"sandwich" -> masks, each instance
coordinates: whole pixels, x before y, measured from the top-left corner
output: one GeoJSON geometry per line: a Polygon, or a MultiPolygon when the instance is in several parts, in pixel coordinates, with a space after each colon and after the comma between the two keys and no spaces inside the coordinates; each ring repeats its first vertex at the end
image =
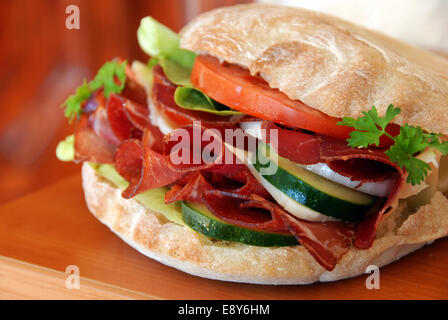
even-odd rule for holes
{"type": "Polygon", "coordinates": [[[56,151],[60,160],[82,162],[83,188],[88,209],[123,240],[141,253],[164,264],[197,276],[227,281],[263,284],[307,284],[319,281],[333,281],[364,274],[369,265],[384,266],[448,234],[448,159],[448,61],[439,56],[335,17],[302,9],[271,5],[250,4],[220,8],[198,16],[177,34],[150,17],[142,19],[137,35],[141,49],[148,54],[148,63],[130,62],[119,58],[105,63],[93,80],[84,82],[64,104],[65,114],[74,125],[74,133],[59,144],[56,151]]]}

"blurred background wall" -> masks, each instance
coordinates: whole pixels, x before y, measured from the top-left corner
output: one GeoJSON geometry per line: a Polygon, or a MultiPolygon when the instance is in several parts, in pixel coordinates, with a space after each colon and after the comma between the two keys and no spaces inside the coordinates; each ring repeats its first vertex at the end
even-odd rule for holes
{"type": "Polygon", "coordinates": [[[119,56],[131,60],[138,59],[146,61],[147,57],[138,47],[136,33],[141,18],[150,15],[171,28],[177,31],[192,18],[201,12],[217,7],[239,3],[252,2],[247,0],[0,0],[0,99],[1,103],[0,130],[0,203],[10,200],[80,170],[79,165],[59,162],[55,156],[55,148],[58,142],[74,130],[67,123],[60,108],[67,96],[73,92],[83,79],[93,76],[98,68],[107,60],[119,56]],[[80,30],[69,30],[64,26],[67,16],[65,8],[70,5],[77,5],[80,10],[80,30]]]}
{"type": "Polygon", "coordinates": [[[338,16],[369,28],[377,30],[410,43],[434,50],[441,51],[448,51],[448,0],[258,0],[258,2],[281,4],[291,6],[296,6],[331,14],[338,16]]]}

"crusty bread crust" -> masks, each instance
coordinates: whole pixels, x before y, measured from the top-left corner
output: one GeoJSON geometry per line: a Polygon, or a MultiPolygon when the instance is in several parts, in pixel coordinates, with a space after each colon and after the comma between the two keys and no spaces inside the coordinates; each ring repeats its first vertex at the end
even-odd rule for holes
{"type": "Polygon", "coordinates": [[[448,134],[448,60],[436,55],[381,34],[335,17],[302,9],[262,4],[252,4],[221,8],[208,12],[196,18],[182,30],[181,46],[194,52],[209,54],[227,62],[238,64],[249,69],[252,74],[260,74],[271,86],[287,94],[291,99],[298,100],[329,115],[336,117],[350,116],[357,117],[375,105],[382,116],[391,103],[402,109],[402,113],[394,121],[401,125],[406,124],[420,126],[430,132],[448,134]]]}
{"type": "Polygon", "coordinates": [[[346,254],[333,271],[329,272],[320,266],[302,246],[265,248],[209,239],[188,228],[168,221],[160,213],[148,211],[140,203],[133,199],[126,200],[121,197],[121,191],[106,180],[97,175],[88,163],[84,163],[82,169],[83,187],[88,208],[97,218],[127,243],[143,254],[164,264],[194,275],[207,278],[228,281],[263,284],[307,284],[319,281],[332,281],[356,276],[364,273],[368,265],[383,266],[392,262],[434,240],[448,235],[448,199],[440,192],[436,193],[429,204],[422,207],[415,213],[407,217],[408,213],[403,204],[382,223],[372,248],[363,251],[353,248],[346,254]]]}

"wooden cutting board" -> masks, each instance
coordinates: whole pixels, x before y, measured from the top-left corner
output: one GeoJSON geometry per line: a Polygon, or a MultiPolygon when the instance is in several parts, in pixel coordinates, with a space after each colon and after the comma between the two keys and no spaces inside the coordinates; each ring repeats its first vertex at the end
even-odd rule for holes
{"type": "Polygon", "coordinates": [[[25,298],[75,299],[79,298],[122,299],[448,299],[448,239],[443,239],[380,270],[380,289],[368,290],[365,285],[368,275],[333,283],[322,283],[306,286],[268,286],[240,284],[203,279],[189,275],[151,260],[129,247],[90,214],[84,202],[80,175],[75,175],[48,187],[6,204],[0,208],[0,298],[25,298]],[[80,272],[80,289],[67,289],[66,280],[73,273],[66,273],[66,267],[76,265],[80,272]]]}

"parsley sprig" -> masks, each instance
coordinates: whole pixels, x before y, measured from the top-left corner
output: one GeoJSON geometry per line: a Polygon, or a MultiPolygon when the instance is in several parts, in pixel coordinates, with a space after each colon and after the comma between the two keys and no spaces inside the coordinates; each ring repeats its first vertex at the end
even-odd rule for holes
{"type": "Polygon", "coordinates": [[[439,134],[425,133],[421,127],[410,126],[406,124],[400,127],[400,133],[394,137],[389,134],[386,130],[387,125],[391,123],[394,118],[402,112],[391,104],[388,108],[384,117],[380,117],[374,105],[368,112],[363,112],[363,116],[356,119],[349,117],[345,117],[337,124],[355,128],[355,131],[351,132],[348,140],[348,145],[354,148],[366,148],[371,145],[379,146],[381,136],[387,136],[395,143],[384,153],[394,162],[408,173],[407,182],[413,185],[419,184],[424,180],[431,168],[427,163],[414,156],[429,147],[432,147],[438,150],[444,155],[448,154],[448,141],[441,142],[439,134]]]}
{"type": "Polygon", "coordinates": [[[68,118],[71,124],[77,116],[81,114],[81,104],[91,96],[91,91],[87,82],[84,80],[82,85],[77,89],[75,94],[69,96],[62,106],[64,108],[65,106],[64,114],[66,118],[68,118]]]}
{"type": "Polygon", "coordinates": [[[88,99],[89,99],[93,92],[103,87],[105,97],[108,98],[112,92],[118,94],[124,89],[126,77],[126,61],[121,62],[117,61],[108,61],[98,71],[94,79],[88,83],[85,79],[82,85],[77,89],[75,94],[69,96],[62,106],[62,108],[65,108],[64,113],[66,118],[68,118],[71,124],[82,112],[82,103],[88,99]]]}

